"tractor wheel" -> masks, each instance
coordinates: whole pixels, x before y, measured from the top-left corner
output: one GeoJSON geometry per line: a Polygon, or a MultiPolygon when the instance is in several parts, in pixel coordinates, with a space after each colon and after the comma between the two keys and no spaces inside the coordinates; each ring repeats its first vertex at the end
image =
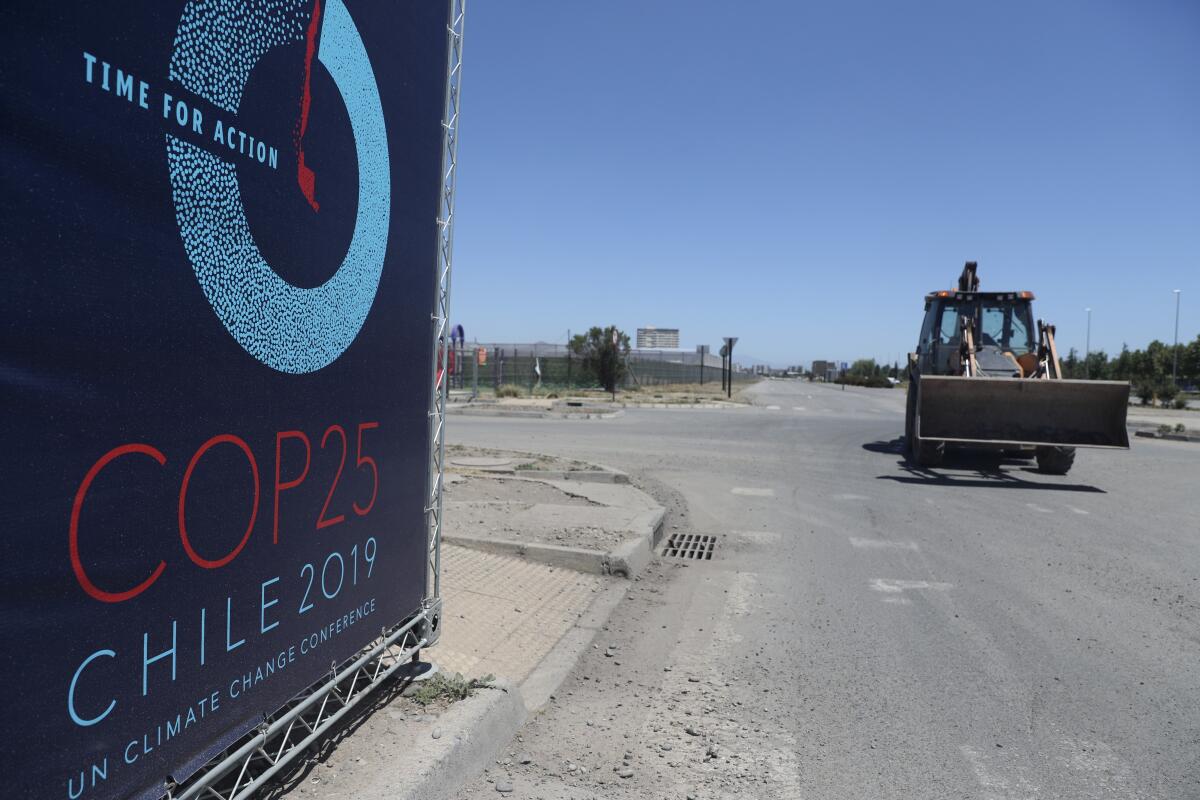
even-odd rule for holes
{"type": "Polygon", "coordinates": [[[944,455],[945,447],[945,442],[918,442],[916,435],[917,393],[917,383],[910,378],[906,408],[906,420],[905,441],[906,447],[910,460],[922,467],[935,467],[941,464],[944,455]]]}
{"type": "Polygon", "coordinates": [[[915,425],[916,399],[916,389],[915,382],[910,379],[907,394],[905,423],[904,444],[906,451],[910,453],[913,451],[913,441],[915,425]]]}
{"type": "Polygon", "coordinates": [[[1038,471],[1046,474],[1063,475],[1067,474],[1073,465],[1075,457],[1075,449],[1070,447],[1039,447],[1036,452],[1038,471]]]}
{"type": "Polygon", "coordinates": [[[938,442],[923,441],[918,443],[914,455],[916,463],[920,466],[926,468],[940,466],[943,460],[945,451],[945,442],[938,442]]]}

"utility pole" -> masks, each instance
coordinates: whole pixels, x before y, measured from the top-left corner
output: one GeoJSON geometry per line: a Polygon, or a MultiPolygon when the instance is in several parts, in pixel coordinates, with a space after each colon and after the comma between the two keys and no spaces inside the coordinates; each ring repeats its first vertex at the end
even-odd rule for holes
{"type": "Polygon", "coordinates": [[[1090,365],[1089,361],[1090,353],[1090,333],[1091,315],[1092,309],[1089,307],[1085,309],[1087,313],[1087,329],[1085,349],[1085,378],[1090,378],[1090,365]]]}
{"type": "Polygon", "coordinates": [[[571,344],[571,333],[569,329],[567,332],[567,380],[566,378],[568,393],[571,389],[572,369],[571,344]]]}
{"type": "Polygon", "coordinates": [[[615,403],[616,389],[616,381],[615,377],[616,369],[616,364],[619,363],[619,337],[617,328],[613,324],[612,329],[613,359],[614,363],[613,368],[612,395],[612,402],[615,403]]]}
{"type": "Polygon", "coordinates": [[[1176,301],[1176,305],[1173,356],[1173,369],[1172,374],[1173,386],[1177,387],[1178,344],[1179,313],[1181,289],[1173,289],[1176,301]]]}
{"type": "Polygon", "coordinates": [[[731,399],[732,392],[733,368],[732,354],[734,346],[738,340],[738,337],[724,337],[725,345],[723,349],[727,354],[726,360],[727,364],[726,370],[727,374],[726,384],[727,398],[731,399]]]}

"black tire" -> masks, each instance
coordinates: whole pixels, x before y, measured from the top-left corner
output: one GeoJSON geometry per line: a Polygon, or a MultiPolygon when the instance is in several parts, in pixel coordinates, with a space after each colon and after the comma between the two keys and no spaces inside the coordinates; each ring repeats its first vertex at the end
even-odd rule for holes
{"type": "Polygon", "coordinates": [[[1038,447],[1036,453],[1038,471],[1045,474],[1062,475],[1067,474],[1073,465],[1075,457],[1075,449],[1070,447],[1038,447]]]}
{"type": "Polygon", "coordinates": [[[904,442],[905,450],[911,454],[913,450],[913,442],[915,423],[916,401],[916,386],[914,381],[910,378],[907,391],[904,442]]]}
{"type": "Polygon", "coordinates": [[[941,464],[944,456],[945,448],[945,442],[918,442],[916,435],[917,394],[918,393],[917,382],[910,377],[906,407],[906,430],[905,441],[910,460],[922,467],[935,467],[941,464]]]}
{"type": "Polygon", "coordinates": [[[935,442],[923,441],[918,444],[915,455],[915,460],[918,465],[927,468],[936,467],[942,464],[945,452],[945,442],[935,442]]]}
{"type": "Polygon", "coordinates": [[[1016,449],[1007,449],[1001,452],[1005,458],[1027,460],[1032,460],[1036,454],[1034,450],[1016,449]]]}

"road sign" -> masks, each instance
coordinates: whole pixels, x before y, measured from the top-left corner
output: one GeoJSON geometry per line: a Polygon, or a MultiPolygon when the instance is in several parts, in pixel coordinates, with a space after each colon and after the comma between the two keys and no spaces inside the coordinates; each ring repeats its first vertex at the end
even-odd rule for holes
{"type": "Polygon", "coordinates": [[[419,613],[426,594],[429,413],[445,97],[448,3],[383,4],[352,0],[133,0],[103,4],[63,0],[11,8],[0,31],[5,73],[0,251],[3,259],[0,481],[7,556],[0,560],[0,679],[8,688],[2,762],[6,797],[158,798],[168,775],[179,782],[392,626],[419,613]]]}

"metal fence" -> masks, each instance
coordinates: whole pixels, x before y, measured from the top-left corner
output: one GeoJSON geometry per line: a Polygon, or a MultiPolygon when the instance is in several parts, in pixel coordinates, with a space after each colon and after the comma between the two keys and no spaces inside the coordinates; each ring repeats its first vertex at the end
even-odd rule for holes
{"type": "MultiPolygon", "coordinates": [[[[458,343],[451,358],[451,386],[458,389],[489,388],[496,389],[504,385],[513,385],[528,391],[538,386],[549,389],[578,389],[601,388],[595,377],[583,369],[581,358],[562,344],[540,343],[469,343],[458,343]]],[[[678,384],[720,384],[722,358],[709,352],[702,360],[699,353],[689,351],[632,349],[626,360],[626,373],[622,386],[627,387],[678,384]]],[[[742,370],[735,364],[734,381],[751,380],[755,377],[749,370],[742,370]]]]}

